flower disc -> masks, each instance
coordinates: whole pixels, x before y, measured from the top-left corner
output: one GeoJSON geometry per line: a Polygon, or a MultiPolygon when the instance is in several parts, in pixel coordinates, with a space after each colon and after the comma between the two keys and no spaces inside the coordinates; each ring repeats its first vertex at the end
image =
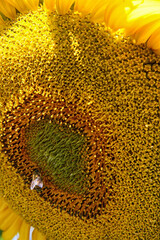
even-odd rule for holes
{"type": "Polygon", "coordinates": [[[158,225],[157,221],[158,191],[157,161],[159,157],[158,138],[159,121],[158,112],[159,108],[158,93],[160,74],[160,58],[143,45],[135,46],[130,39],[117,32],[114,34],[106,30],[103,25],[91,23],[88,16],[82,18],[79,14],[71,12],[62,16],[55,13],[47,15],[41,8],[34,12],[22,15],[1,33],[0,39],[1,63],[0,75],[1,119],[1,134],[0,177],[0,193],[10,206],[14,210],[29,224],[42,232],[49,239],[90,239],[95,240],[114,239],[157,239],[158,225]]]}
{"type": "Polygon", "coordinates": [[[107,148],[107,143],[109,140],[109,128],[108,130],[100,126],[108,123],[106,121],[101,122],[93,118],[92,113],[85,114],[79,110],[76,104],[68,103],[63,99],[59,99],[55,96],[52,98],[47,98],[37,94],[26,99],[23,104],[19,105],[10,112],[6,112],[6,117],[3,123],[3,150],[9,156],[9,160],[21,175],[24,179],[26,183],[30,184],[33,174],[36,169],[42,173],[44,183],[44,187],[39,196],[50,198],[50,202],[55,205],[72,213],[89,217],[101,213],[112,193],[110,193],[109,185],[106,187],[105,178],[106,173],[104,170],[105,163],[104,158],[107,148]]]}

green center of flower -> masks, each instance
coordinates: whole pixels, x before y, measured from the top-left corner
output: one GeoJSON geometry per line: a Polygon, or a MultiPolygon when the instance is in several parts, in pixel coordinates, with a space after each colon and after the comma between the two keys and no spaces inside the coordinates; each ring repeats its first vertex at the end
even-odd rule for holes
{"type": "Polygon", "coordinates": [[[84,192],[86,187],[85,160],[86,151],[87,143],[85,137],[80,135],[79,133],[65,125],[61,125],[61,126],[54,121],[52,122],[47,119],[46,120],[42,120],[33,124],[27,129],[26,136],[28,140],[27,146],[29,155],[32,161],[36,162],[38,166],[46,172],[52,179],[54,184],[56,184],[60,189],[76,192],[84,192]]]}

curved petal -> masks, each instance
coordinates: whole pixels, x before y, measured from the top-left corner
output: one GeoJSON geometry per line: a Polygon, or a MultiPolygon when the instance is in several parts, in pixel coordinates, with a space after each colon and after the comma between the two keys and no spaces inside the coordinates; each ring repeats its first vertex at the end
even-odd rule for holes
{"type": "Polygon", "coordinates": [[[160,27],[160,21],[156,21],[158,20],[154,21],[143,26],[141,29],[137,30],[137,31],[133,36],[136,40],[137,38],[137,44],[139,44],[147,42],[147,41],[151,36],[152,38],[152,36],[157,29],[158,28],[160,27]]]}
{"type": "Polygon", "coordinates": [[[8,208],[7,204],[1,199],[0,200],[0,229],[5,230],[6,226],[4,226],[5,219],[9,217],[12,213],[12,210],[8,208]]]}
{"type": "Polygon", "coordinates": [[[154,51],[155,49],[155,52],[160,54],[160,26],[151,36],[148,41],[147,44],[148,47],[153,49],[154,51]]]}
{"type": "Polygon", "coordinates": [[[79,12],[83,14],[84,15],[88,15],[86,14],[92,13],[92,11],[94,8],[95,7],[104,2],[103,0],[96,1],[90,0],[77,0],[75,3],[75,5],[74,10],[79,12]]]}
{"type": "MultiPolygon", "coordinates": [[[[0,213],[4,210],[7,209],[7,206],[2,199],[1,197],[0,200],[0,213]]],[[[0,215],[0,216],[1,216],[2,215],[0,215]]]]}
{"type": "Polygon", "coordinates": [[[23,221],[19,231],[19,240],[29,240],[29,238],[30,226],[24,221],[23,221]]]}
{"type": "Polygon", "coordinates": [[[117,30],[126,26],[127,12],[133,7],[131,1],[115,0],[108,0],[108,3],[105,11],[105,15],[104,17],[106,26],[107,26],[113,29],[113,30],[117,30]]]}
{"type": "MultiPolygon", "coordinates": [[[[11,240],[19,231],[19,240],[29,240],[30,233],[30,229],[31,229],[30,225],[28,224],[18,215],[11,209],[9,207],[7,203],[1,198],[0,199],[0,229],[3,231],[2,236],[5,240],[11,240]]],[[[34,232],[35,230],[34,238],[32,235],[32,239],[35,240],[44,240],[46,239],[39,231],[35,229],[34,232]]]]}
{"type": "Polygon", "coordinates": [[[102,0],[98,2],[96,2],[96,4],[93,9],[91,13],[91,20],[95,22],[102,23],[100,22],[104,22],[104,16],[107,4],[107,1],[103,0],[102,0]]]}
{"type": "Polygon", "coordinates": [[[16,218],[15,217],[13,222],[12,220],[12,223],[7,230],[2,233],[2,237],[6,240],[10,240],[16,235],[19,230],[20,227],[22,223],[22,219],[18,216],[16,218]]]}
{"type": "Polygon", "coordinates": [[[5,1],[7,0],[1,0],[0,3],[0,12],[1,12],[7,17],[11,19],[14,19],[16,16],[16,12],[15,7],[14,7],[10,4],[7,2],[5,1]]]}
{"type": "Polygon", "coordinates": [[[5,231],[12,225],[12,222],[13,224],[15,220],[19,218],[17,215],[15,218],[15,213],[11,212],[13,213],[11,213],[6,216],[5,217],[5,218],[1,224],[1,228],[4,232],[5,231]]]}
{"type": "Polygon", "coordinates": [[[117,21],[117,12],[118,14],[118,22],[122,17],[122,9],[123,11],[123,15],[125,15],[124,7],[129,5],[130,7],[132,6],[131,1],[132,0],[128,0],[124,2],[123,0],[100,0],[96,1],[88,0],[77,0],[75,4],[75,10],[80,12],[84,15],[90,14],[91,16],[91,20],[95,22],[104,22],[104,20],[107,24],[108,26],[108,19],[109,21],[111,14],[113,19],[114,20],[110,20],[114,22],[115,20],[117,21]],[[116,8],[116,12],[114,15],[114,11],[116,8]],[[116,16],[114,16],[115,14],[116,16]]]}
{"type": "Polygon", "coordinates": [[[36,10],[38,8],[39,0],[7,0],[7,2],[13,6],[19,11],[23,13],[27,10],[36,10]]]}
{"type": "MultiPolygon", "coordinates": [[[[151,23],[159,19],[159,15],[157,14],[153,15],[155,16],[151,15],[143,16],[142,21],[139,20],[139,18],[131,20],[131,18],[128,18],[129,20],[128,19],[127,33],[130,35],[134,35],[132,34],[136,33],[136,31],[140,30],[143,26],[151,23]],[[133,23],[134,20],[134,25],[133,23]]],[[[131,17],[131,15],[129,16],[131,17]]]]}
{"type": "Polygon", "coordinates": [[[74,0],[56,0],[56,8],[58,13],[62,15],[66,14],[70,9],[70,8],[74,2],[74,0]]]}
{"type": "Polygon", "coordinates": [[[0,14],[0,29],[2,25],[3,27],[4,25],[4,21],[2,17],[1,16],[0,14]]]}
{"type": "Polygon", "coordinates": [[[34,229],[32,236],[32,239],[35,240],[46,240],[46,237],[40,233],[37,229],[34,229]]]}
{"type": "Polygon", "coordinates": [[[55,10],[56,8],[56,0],[44,0],[44,6],[46,10],[50,11],[50,12],[55,10]]]}
{"type": "Polygon", "coordinates": [[[157,49],[157,51],[160,47],[159,46],[160,33],[159,29],[160,27],[160,1],[158,0],[144,0],[143,3],[138,5],[138,7],[133,10],[128,16],[127,20],[126,33],[131,36],[136,40],[137,44],[143,43],[147,43],[147,46],[153,49],[157,49]]]}

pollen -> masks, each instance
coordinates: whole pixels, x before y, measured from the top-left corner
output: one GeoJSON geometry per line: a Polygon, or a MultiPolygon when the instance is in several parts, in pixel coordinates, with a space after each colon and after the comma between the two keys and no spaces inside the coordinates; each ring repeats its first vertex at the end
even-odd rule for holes
{"type": "Polygon", "coordinates": [[[48,239],[144,239],[158,239],[158,224],[157,220],[158,202],[158,156],[159,123],[158,112],[159,108],[158,91],[160,76],[160,57],[157,56],[143,44],[135,46],[130,39],[125,37],[120,33],[113,34],[110,30],[106,30],[103,25],[90,22],[89,17],[83,17],[71,12],[64,15],[58,15],[54,12],[47,15],[41,8],[38,11],[21,16],[0,36],[1,68],[0,95],[2,107],[1,126],[1,142],[2,146],[0,170],[0,192],[16,211],[29,223],[46,235],[48,239]],[[40,179],[43,183],[43,188],[36,186],[32,191],[30,187],[34,172],[38,169],[41,175],[40,179]]]}
{"type": "MultiPolygon", "coordinates": [[[[10,157],[9,161],[23,177],[26,183],[31,184],[33,189],[40,181],[37,182],[37,178],[33,179],[32,174],[37,168],[42,172],[44,181],[45,188],[41,195],[48,196],[52,204],[59,200],[63,194],[62,202],[56,206],[66,210],[71,213],[78,214],[83,216],[92,217],[102,212],[103,208],[106,204],[110,194],[106,189],[103,176],[105,172],[96,161],[101,160],[101,165],[105,165],[104,161],[105,143],[108,139],[106,136],[102,137],[103,129],[99,132],[93,131],[90,122],[94,123],[94,118],[91,114],[87,114],[87,108],[85,113],[78,110],[78,105],[71,103],[64,101],[60,102],[57,98],[53,99],[45,98],[39,95],[31,96],[22,105],[19,105],[15,108],[14,113],[8,112],[6,114],[10,119],[9,121],[3,120],[4,132],[2,137],[4,146],[3,151],[7,152],[10,157]],[[97,198],[101,191],[104,201],[94,203],[93,199],[97,198]],[[96,148],[91,144],[92,140],[100,135],[104,142],[103,143],[100,139],[96,141],[96,148]],[[30,109],[27,119],[23,117],[25,110],[29,105],[30,109]],[[81,122],[81,130],[76,123],[74,127],[72,126],[76,118],[76,122],[81,122]],[[41,98],[42,104],[41,109],[37,108],[37,104],[41,98]],[[96,192],[99,182],[102,177],[102,184],[96,192]],[[79,208],[73,205],[79,201],[79,208]],[[39,114],[45,118],[38,119],[39,114]],[[54,115],[54,121],[49,117],[54,115]],[[103,146],[103,151],[98,148],[103,146]],[[73,198],[72,205],[69,201],[73,198]],[[91,196],[89,186],[92,190],[91,196]],[[90,198],[90,205],[87,203],[90,198]],[[68,202],[68,195],[70,197],[68,202]]],[[[109,182],[108,187],[114,183],[109,182]]],[[[98,120],[94,125],[99,125],[98,120]]]]}

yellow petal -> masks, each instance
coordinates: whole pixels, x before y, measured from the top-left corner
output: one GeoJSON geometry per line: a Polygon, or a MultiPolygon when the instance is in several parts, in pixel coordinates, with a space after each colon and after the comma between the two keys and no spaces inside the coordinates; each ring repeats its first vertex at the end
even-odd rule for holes
{"type": "Polygon", "coordinates": [[[158,55],[160,55],[160,48],[158,49],[154,49],[154,52],[158,55]]]}
{"type": "Polygon", "coordinates": [[[14,214],[16,213],[11,212],[13,213],[11,213],[5,217],[5,218],[1,224],[0,227],[3,231],[5,231],[12,225],[15,220],[19,218],[19,217],[14,214]]]}
{"type": "Polygon", "coordinates": [[[124,28],[126,25],[126,21],[127,15],[125,10],[126,6],[126,3],[124,1],[118,0],[108,0],[108,4],[106,8],[104,17],[106,25],[107,26],[115,30],[118,30],[120,28],[124,28]]]}
{"type": "MultiPolygon", "coordinates": [[[[0,229],[4,231],[3,234],[4,239],[7,240],[11,240],[19,231],[19,240],[29,240],[30,232],[30,225],[29,225],[19,216],[11,209],[9,207],[7,203],[1,198],[0,199],[0,229]]],[[[35,231],[35,238],[32,237],[33,240],[43,240],[47,239],[37,230],[33,230],[35,231]]]]}
{"type": "Polygon", "coordinates": [[[101,23],[104,22],[104,16],[107,4],[108,3],[104,0],[100,0],[102,1],[96,2],[96,4],[91,12],[91,20],[95,22],[101,23]]]}
{"type": "Polygon", "coordinates": [[[50,11],[54,11],[56,8],[56,0],[44,0],[44,6],[46,10],[50,11]]]}
{"type": "Polygon", "coordinates": [[[14,222],[13,220],[12,223],[8,229],[2,233],[2,238],[4,238],[6,240],[10,240],[16,235],[19,230],[20,226],[21,226],[22,222],[21,218],[18,216],[14,218],[14,222]]]}
{"type": "Polygon", "coordinates": [[[124,28],[126,25],[126,17],[125,12],[123,6],[119,7],[121,6],[114,8],[111,15],[110,16],[109,21],[108,19],[108,23],[109,27],[115,30],[117,30],[121,28],[124,28]],[[119,16],[118,18],[116,17],[119,16]]]}
{"type": "Polygon", "coordinates": [[[156,50],[158,53],[159,46],[159,42],[160,36],[159,38],[160,20],[160,1],[158,0],[144,0],[143,3],[138,5],[128,16],[127,20],[126,33],[134,38],[138,44],[147,42],[147,46],[151,48],[156,50]]]}
{"type": "Polygon", "coordinates": [[[37,229],[34,229],[32,236],[32,239],[35,240],[46,240],[46,237],[40,233],[37,229]]]}
{"type": "Polygon", "coordinates": [[[1,12],[7,17],[13,19],[16,17],[16,11],[14,7],[10,4],[7,2],[5,1],[7,0],[0,0],[0,12],[1,12]]]}
{"type": "MultiPolygon", "coordinates": [[[[1,199],[3,198],[0,198],[0,214],[1,212],[2,211],[7,208],[8,208],[7,204],[1,199]]],[[[1,214],[0,216],[1,218],[1,214]]]]}
{"type": "Polygon", "coordinates": [[[7,2],[13,6],[19,11],[23,13],[27,11],[28,10],[36,10],[38,8],[39,0],[7,0],[7,2]]]}
{"type": "Polygon", "coordinates": [[[70,8],[74,2],[74,0],[56,0],[56,8],[58,13],[62,15],[66,14],[70,9],[70,8]]]}
{"type": "Polygon", "coordinates": [[[0,27],[5,25],[5,23],[2,17],[1,16],[0,14],[0,27]]]}
{"type": "Polygon", "coordinates": [[[160,28],[158,28],[151,36],[148,41],[147,44],[148,47],[153,49],[153,51],[154,49],[156,53],[160,53],[160,28]]]}
{"type": "Polygon", "coordinates": [[[19,231],[19,240],[29,240],[30,226],[24,221],[23,221],[19,231]]]}
{"type": "Polygon", "coordinates": [[[144,17],[140,20],[141,19],[136,19],[129,22],[128,25],[130,26],[127,26],[127,33],[128,35],[132,35],[135,34],[135,33],[146,25],[150,24],[149,23],[153,24],[151,23],[157,20],[159,20],[159,16],[158,14],[152,15],[148,14],[147,16],[142,16],[144,17]]]}
{"type": "Polygon", "coordinates": [[[157,29],[158,28],[160,27],[160,21],[156,21],[158,20],[155,21],[147,24],[137,31],[133,37],[138,41],[136,43],[138,44],[145,43],[157,29]]]}
{"type": "Polygon", "coordinates": [[[146,24],[147,24],[154,21],[154,20],[158,20],[160,17],[160,1],[159,3],[156,1],[152,1],[152,3],[148,2],[149,1],[147,0],[147,2],[143,2],[146,4],[142,4],[140,5],[128,15],[128,17],[127,22],[128,20],[127,32],[129,35],[133,34],[139,29],[146,24]]]}
{"type": "Polygon", "coordinates": [[[11,215],[10,214],[13,212],[9,209],[7,208],[5,208],[1,210],[0,213],[0,229],[2,229],[3,231],[2,225],[7,217],[11,215]]]}
{"type": "MultiPolygon", "coordinates": [[[[107,7],[110,6],[111,3],[110,0],[100,0],[96,1],[90,0],[77,0],[75,4],[75,8],[74,9],[79,12],[83,14],[84,15],[90,14],[91,16],[91,20],[95,22],[101,23],[104,22],[104,15],[107,7]]],[[[118,0],[112,0],[112,4],[113,3],[119,4],[120,3],[116,1],[118,0]]],[[[112,5],[113,7],[113,4],[112,5]]]]}
{"type": "Polygon", "coordinates": [[[130,22],[131,21],[140,17],[143,17],[148,15],[152,13],[157,14],[159,14],[159,2],[160,4],[159,0],[145,0],[140,3],[142,4],[138,4],[136,7],[131,13],[129,17],[130,22]]]}
{"type": "Polygon", "coordinates": [[[95,6],[95,1],[91,0],[77,0],[75,3],[75,5],[74,10],[79,12],[83,14],[84,15],[86,15],[92,12],[93,6],[94,4],[95,6]]]}

